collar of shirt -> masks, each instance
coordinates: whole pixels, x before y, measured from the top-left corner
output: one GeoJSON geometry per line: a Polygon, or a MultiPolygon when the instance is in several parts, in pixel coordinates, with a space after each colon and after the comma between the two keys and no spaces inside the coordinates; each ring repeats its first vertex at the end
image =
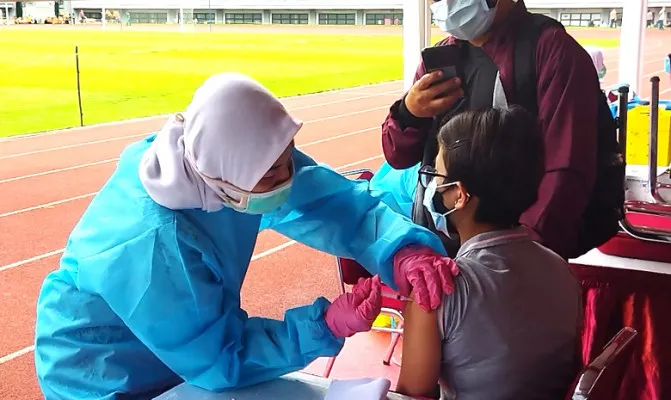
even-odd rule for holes
{"type": "Polygon", "coordinates": [[[508,40],[513,37],[516,30],[516,27],[519,22],[528,12],[525,4],[523,0],[518,0],[503,20],[499,21],[496,25],[494,25],[490,31],[488,40],[484,43],[483,48],[488,54],[492,48],[492,50],[501,45],[502,42],[508,40]]]}
{"type": "Polygon", "coordinates": [[[488,248],[511,243],[519,242],[532,241],[532,239],[525,227],[520,226],[515,228],[503,230],[492,231],[479,234],[466,241],[460,248],[457,254],[456,258],[462,257],[467,253],[473,250],[488,248]]]}

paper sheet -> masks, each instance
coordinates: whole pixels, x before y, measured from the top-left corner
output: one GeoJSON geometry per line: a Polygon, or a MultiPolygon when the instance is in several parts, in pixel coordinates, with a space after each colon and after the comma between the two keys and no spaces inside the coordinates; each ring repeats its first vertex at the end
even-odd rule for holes
{"type": "Polygon", "coordinates": [[[386,399],[391,385],[390,380],[379,378],[380,379],[365,378],[363,379],[339,380],[332,381],[328,389],[325,400],[382,400],[386,399]]]}

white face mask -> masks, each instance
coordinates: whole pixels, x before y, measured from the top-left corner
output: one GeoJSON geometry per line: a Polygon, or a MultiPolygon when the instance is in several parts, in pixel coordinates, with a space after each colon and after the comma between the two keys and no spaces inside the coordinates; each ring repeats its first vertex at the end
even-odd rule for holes
{"type": "Polygon", "coordinates": [[[461,40],[472,40],[481,36],[489,30],[494,20],[496,8],[489,8],[486,0],[450,0],[449,6],[446,0],[442,0],[430,5],[435,21],[442,30],[461,40]]]}
{"type": "MultiPolygon", "coordinates": [[[[434,203],[434,200],[437,194],[441,195],[437,192],[438,186],[434,177],[430,182],[425,191],[423,200],[423,204],[431,215],[436,229],[446,235],[450,239],[456,240],[458,238],[458,234],[454,230],[450,229],[451,225],[448,221],[447,216],[456,211],[455,207],[442,214],[436,211],[434,203]]],[[[455,183],[449,183],[441,186],[441,188],[446,188],[457,185],[455,183]]]]}
{"type": "Polygon", "coordinates": [[[292,173],[290,179],[270,191],[258,193],[246,191],[224,182],[201,175],[204,179],[212,185],[218,188],[217,194],[223,201],[226,206],[243,213],[257,215],[265,214],[278,208],[288,201],[291,191],[295,171],[292,164],[292,173]],[[233,192],[240,200],[236,200],[227,194],[227,192],[233,192]]]}

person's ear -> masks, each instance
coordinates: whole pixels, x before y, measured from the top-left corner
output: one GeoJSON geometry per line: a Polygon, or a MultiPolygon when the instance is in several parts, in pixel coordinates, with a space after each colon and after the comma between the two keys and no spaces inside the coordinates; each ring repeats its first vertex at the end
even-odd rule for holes
{"type": "Polygon", "coordinates": [[[461,182],[457,182],[456,185],[457,196],[454,205],[447,205],[453,207],[458,210],[463,209],[466,205],[470,197],[466,189],[461,182]]]}

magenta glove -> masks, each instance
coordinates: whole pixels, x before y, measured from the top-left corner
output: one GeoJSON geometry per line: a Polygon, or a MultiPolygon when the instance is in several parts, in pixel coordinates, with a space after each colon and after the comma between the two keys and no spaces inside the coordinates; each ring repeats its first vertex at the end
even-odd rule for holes
{"type": "Polygon", "coordinates": [[[394,256],[394,281],[397,286],[401,295],[408,297],[414,291],[414,301],[424,310],[428,312],[437,309],[441,302],[443,294],[452,294],[454,290],[453,276],[458,275],[459,271],[456,263],[451,259],[434,252],[431,248],[423,246],[408,246],[398,251],[394,256]]]}
{"type": "Polygon", "coordinates": [[[373,277],[365,279],[361,278],[357,284],[352,288],[352,292],[343,294],[337,297],[333,303],[327,308],[324,314],[324,318],[327,325],[335,337],[341,338],[345,337],[349,337],[359,332],[369,331],[380,312],[382,299],[380,278],[377,275],[373,277]]]}

